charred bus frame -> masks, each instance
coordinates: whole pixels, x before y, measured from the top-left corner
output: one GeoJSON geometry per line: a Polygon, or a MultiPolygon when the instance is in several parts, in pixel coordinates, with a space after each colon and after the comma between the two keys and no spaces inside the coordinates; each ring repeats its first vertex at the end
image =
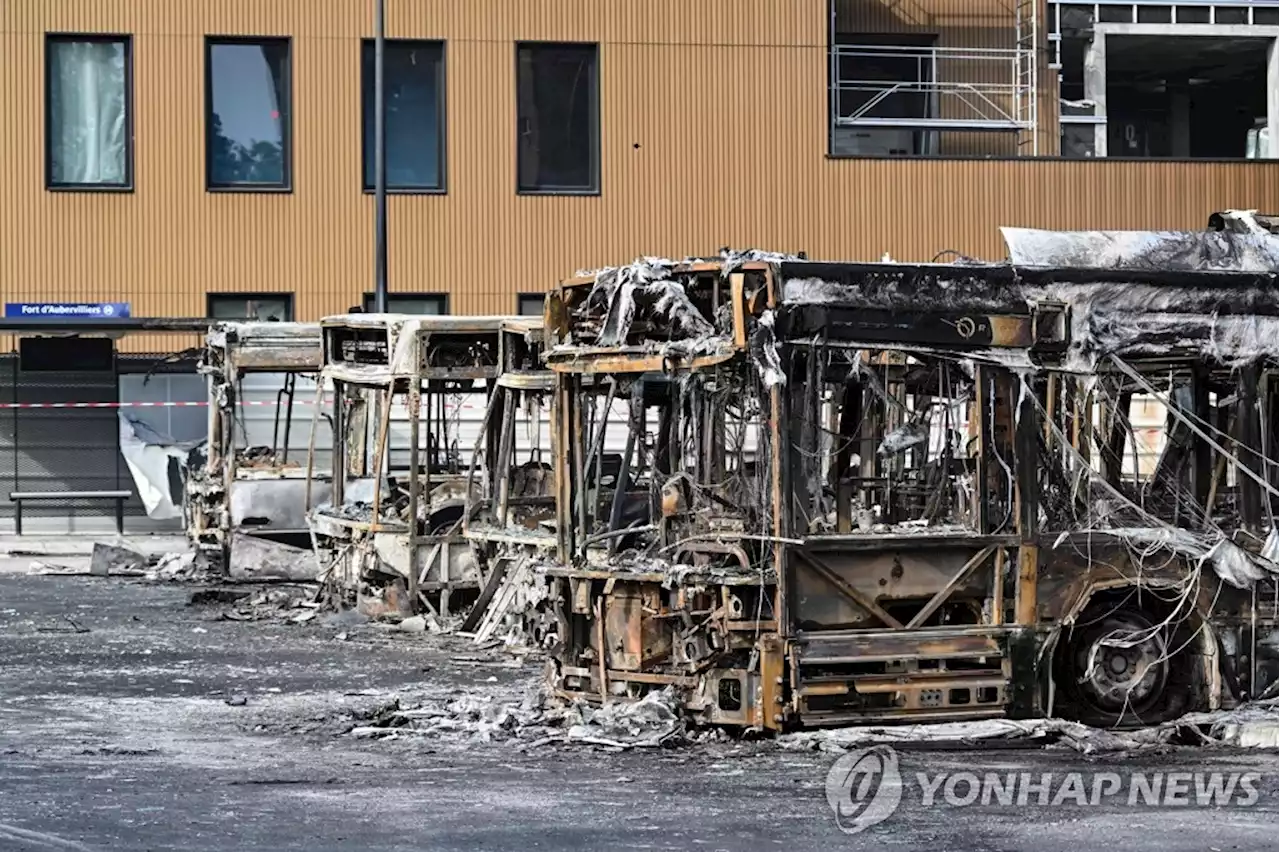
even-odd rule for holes
{"type": "Polygon", "coordinates": [[[311,323],[249,322],[218,322],[209,328],[199,368],[209,381],[208,442],[204,463],[188,473],[185,487],[184,514],[188,536],[198,548],[229,568],[233,538],[241,533],[273,538],[307,537],[307,469],[302,462],[289,460],[289,446],[293,425],[293,410],[298,376],[318,375],[321,367],[321,326],[311,323]],[[280,374],[284,377],[275,399],[272,445],[250,460],[246,453],[254,448],[239,445],[243,415],[242,380],[248,375],[280,374]]]}
{"type": "Polygon", "coordinates": [[[543,320],[524,317],[506,320],[501,328],[501,368],[490,396],[470,470],[469,499],[463,529],[475,552],[485,579],[479,597],[460,629],[482,641],[507,632],[541,645],[554,632],[544,608],[538,605],[543,588],[533,567],[556,546],[552,459],[557,455],[553,436],[548,428],[555,375],[543,364],[543,320]]]}
{"type": "MultiPolygon", "coordinates": [[[[1276,446],[1261,428],[1275,417],[1275,266],[1201,268],[1168,251],[1144,265],[1122,258],[1103,269],[1074,264],[824,264],[760,253],[711,261],[645,262],[564,282],[547,300],[548,364],[555,374],[557,553],[543,570],[555,624],[551,686],[561,695],[604,701],[632,698],[664,685],[681,692],[685,708],[704,721],[767,729],[876,720],[954,719],[1059,712],[1110,724],[1144,723],[1257,695],[1275,681],[1276,446]],[[1195,400],[1190,418],[1167,395],[1170,423],[1193,423],[1170,438],[1169,496],[1150,495],[1152,483],[1123,477],[1129,398],[1189,388],[1195,400]],[[609,488],[601,449],[616,400],[626,400],[626,445],[609,488]]],[[[1210,244],[1230,256],[1244,235],[1186,235],[1194,254],[1210,244]]]]}
{"type": "Polygon", "coordinates": [[[334,436],[334,469],[328,501],[311,513],[311,525],[324,582],[335,604],[359,606],[370,612],[424,610],[446,616],[476,597],[480,577],[470,546],[461,531],[468,481],[461,412],[464,403],[481,410],[483,404],[463,400],[486,397],[500,373],[502,318],[357,314],[323,319],[324,383],[332,387],[333,401],[329,416],[334,436]],[[398,469],[392,456],[392,421],[397,412],[406,419],[407,457],[398,469]]]}

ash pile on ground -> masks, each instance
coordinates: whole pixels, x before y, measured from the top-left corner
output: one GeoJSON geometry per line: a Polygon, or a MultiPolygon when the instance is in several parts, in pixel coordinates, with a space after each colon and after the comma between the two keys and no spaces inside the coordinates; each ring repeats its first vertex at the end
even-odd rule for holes
{"type": "Polygon", "coordinates": [[[428,698],[406,706],[398,699],[368,712],[350,715],[351,727],[345,734],[359,739],[408,740],[448,746],[465,746],[478,743],[500,743],[522,751],[556,745],[587,745],[614,752],[636,748],[672,747],[729,738],[727,734],[716,729],[694,730],[681,715],[676,697],[669,689],[652,692],[639,701],[595,706],[579,701],[565,702],[548,697],[538,683],[527,684],[518,696],[512,696],[512,689],[488,691],[474,689],[428,698]]]}
{"type": "Polygon", "coordinates": [[[588,746],[607,751],[653,748],[672,748],[747,739],[766,749],[839,753],[876,744],[923,748],[1036,747],[1090,754],[1158,753],[1184,747],[1276,748],[1277,702],[1261,701],[1229,711],[1193,714],[1163,725],[1128,731],[1098,729],[1061,719],[1014,720],[998,719],[967,722],[882,726],[873,725],[789,733],[772,739],[715,728],[694,726],[682,715],[676,695],[669,688],[652,692],[640,700],[599,705],[550,698],[536,682],[522,688],[457,690],[409,702],[399,698],[343,716],[347,727],[332,732],[360,739],[403,740],[431,747],[464,747],[477,744],[501,744],[524,751],[550,746],[588,746]]]}
{"type": "MultiPolygon", "coordinates": [[[[982,747],[1037,746],[1086,753],[1150,753],[1188,746],[1277,748],[1277,706],[1275,699],[1228,711],[1194,714],[1164,725],[1138,731],[1101,730],[1060,719],[980,721],[914,725],[874,725],[790,733],[774,738],[693,725],[682,713],[677,695],[671,689],[655,690],[640,701],[611,700],[603,705],[555,699],[544,692],[538,651],[452,634],[457,624],[428,615],[377,621],[352,610],[325,614],[315,601],[315,584],[217,585],[182,593],[169,582],[148,583],[145,565],[132,593],[146,597],[184,595],[187,612],[164,618],[187,623],[203,644],[215,633],[224,635],[216,650],[222,658],[267,641],[273,650],[262,652],[270,659],[282,642],[313,648],[326,660],[346,659],[342,677],[345,690],[285,700],[275,688],[253,691],[250,681],[203,693],[235,717],[237,726],[256,733],[309,735],[425,752],[491,745],[524,752],[559,746],[618,751],[688,747],[732,741],[767,750],[837,752],[883,743],[904,747],[982,747]],[[400,686],[368,691],[368,674],[392,667],[400,686]]],[[[100,634],[104,627],[87,616],[98,608],[85,604],[71,616],[30,624],[30,633],[57,641],[83,633],[100,634]]],[[[152,649],[168,646],[151,636],[140,660],[153,661],[152,649]]],[[[197,682],[184,664],[178,684],[197,682]]],[[[132,648],[143,639],[111,639],[132,648]]]]}
{"type": "Polygon", "coordinates": [[[638,701],[612,700],[603,704],[562,700],[548,694],[534,664],[543,661],[540,652],[494,640],[477,645],[470,638],[450,633],[457,626],[433,616],[371,620],[354,611],[326,614],[304,596],[314,587],[276,587],[246,593],[243,589],[207,589],[192,595],[219,604],[226,593],[239,596],[216,617],[236,621],[273,621],[329,632],[332,639],[429,648],[442,662],[422,671],[422,687],[368,696],[365,702],[321,709],[302,723],[290,722],[291,730],[341,736],[364,741],[396,741],[413,749],[432,751],[495,744],[523,751],[559,746],[584,746],[603,751],[688,747],[712,743],[747,740],[764,749],[837,753],[881,743],[904,747],[1038,747],[1090,754],[1152,753],[1183,747],[1276,748],[1278,703],[1275,699],[1255,702],[1229,711],[1192,714],[1162,725],[1138,730],[1106,730],[1058,718],[1023,720],[996,719],[946,723],[878,725],[799,731],[774,738],[695,724],[682,713],[680,698],[671,687],[653,691],[638,701]],[[469,668],[472,676],[458,677],[469,668]]]}
{"type": "MultiPolygon", "coordinates": [[[[352,609],[327,612],[321,598],[321,586],[310,583],[276,583],[265,584],[214,585],[192,592],[187,605],[191,607],[216,607],[214,618],[227,621],[259,622],[265,621],[296,625],[309,624],[323,628],[337,628],[333,638],[340,640],[350,639],[356,629],[367,626],[372,630],[405,634],[429,634],[437,636],[449,634],[457,630],[464,618],[460,615],[444,617],[430,613],[407,616],[397,612],[387,611],[374,618],[352,609]]],[[[502,642],[492,641],[482,647],[498,647],[502,642]]]]}
{"type": "Polygon", "coordinates": [[[275,584],[271,586],[254,588],[215,586],[193,592],[187,606],[228,605],[218,612],[218,619],[232,621],[258,621],[269,620],[295,624],[306,623],[320,617],[320,604],[315,600],[318,586],[304,584],[290,585],[275,584]]]}
{"type": "Polygon", "coordinates": [[[214,578],[214,573],[206,563],[198,559],[194,552],[175,552],[161,555],[150,565],[144,575],[145,579],[155,582],[204,582],[214,578]]]}

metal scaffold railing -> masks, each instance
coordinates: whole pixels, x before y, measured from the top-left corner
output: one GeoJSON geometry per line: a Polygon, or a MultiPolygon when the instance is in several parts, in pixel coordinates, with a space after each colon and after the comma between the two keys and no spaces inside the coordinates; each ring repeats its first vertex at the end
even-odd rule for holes
{"type": "Polygon", "coordinates": [[[833,27],[831,49],[832,124],[838,128],[887,128],[916,131],[985,131],[1018,133],[1021,141],[1036,147],[1039,22],[1037,0],[1014,0],[1010,6],[1012,46],[1002,48],[912,44],[860,43],[849,37],[837,37],[833,27]]]}
{"type": "Polygon", "coordinates": [[[1019,148],[1029,143],[1032,155],[1039,154],[1038,113],[1038,70],[1040,59],[1039,50],[1040,40],[1038,11],[1041,0],[1019,0],[1016,9],[1017,46],[1015,94],[1015,107],[1020,131],[1019,148]]]}

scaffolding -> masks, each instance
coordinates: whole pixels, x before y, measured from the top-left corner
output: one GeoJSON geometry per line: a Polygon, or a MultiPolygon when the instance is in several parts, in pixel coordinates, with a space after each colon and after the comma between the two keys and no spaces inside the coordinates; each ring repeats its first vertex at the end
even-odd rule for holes
{"type": "Polygon", "coordinates": [[[833,9],[829,44],[832,134],[839,128],[890,130],[913,132],[1006,132],[1018,134],[1019,148],[1029,144],[1032,154],[1039,154],[1036,130],[1039,35],[1038,3],[1034,0],[1011,0],[1010,11],[1014,18],[1013,47],[1007,48],[855,43],[841,43],[833,9]]]}

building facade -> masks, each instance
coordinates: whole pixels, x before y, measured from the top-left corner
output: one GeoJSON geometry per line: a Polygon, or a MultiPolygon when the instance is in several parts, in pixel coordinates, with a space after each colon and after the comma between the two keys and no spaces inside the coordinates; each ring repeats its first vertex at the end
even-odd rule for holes
{"type": "MultiPolygon", "coordinates": [[[[1257,121],[1275,138],[1275,2],[1047,3],[1043,0],[537,0],[386,0],[390,289],[393,310],[507,314],[535,308],[534,295],[576,270],[646,255],[681,256],[751,246],[831,258],[928,260],[945,250],[991,259],[1004,255],[997,227],[1186,229],[1201,227],[1215,209],[1277,210],[1277,162],[1258,158],[1257,121]],[[1239,104],[1222,106],[1222,91],[1244,90],[1239,104]],[[1173,68],[1193,52],[1196,68],[1173,68]],[[1160,69],[1177,71],[1170,90],[1160,69]]],[[[7,302],[76,301],[128,303],[134,316],[262,316],[310,320],[363,303],[373,279],[371,3],[364,0],[12,0],[0,5],[0,120],[6,142],[0,155],[0,280],[7,302]]]]}
{"type": "MultiPolygon", "coordinates": [[[[726,246],[805,252],[814,258],[927,260],[953,253],[991,259],[1003,256],[999,225],[1071,229],[1198,229],[1217,210],[1242,207],[1277,213],[1275,1],[1074,3],[1022,0],[387,0],[386,82],[390,308],[405,312],[496,314],[539,312],[541,293],[574,271],[648,255],[706,255],[726,246]]],[[[0,282],[8,314],[27,303],[103,303],[138,317],[203,317],[313,320],[368,303],[373,277],[372,0],[8,0],[0,4],[0,282]]],[[[197,345],[198,337],[142,333],[125,336],[96,368],[18,358],[13,337],[0,336],[0,531],[13,530],[12,492],[130,491],[127,527],[136,532],[150,524],[121,451],[127,441],[196,442],[205,435],[205,386],[190,357],[160,367],[154,356],[197,345]]],[[[28,528],[62,532],[112,529],[108,503],[34,504],[28,528]]],[[[273,441],[278,383],[243,387],[245,443],[273,441]]]]}

